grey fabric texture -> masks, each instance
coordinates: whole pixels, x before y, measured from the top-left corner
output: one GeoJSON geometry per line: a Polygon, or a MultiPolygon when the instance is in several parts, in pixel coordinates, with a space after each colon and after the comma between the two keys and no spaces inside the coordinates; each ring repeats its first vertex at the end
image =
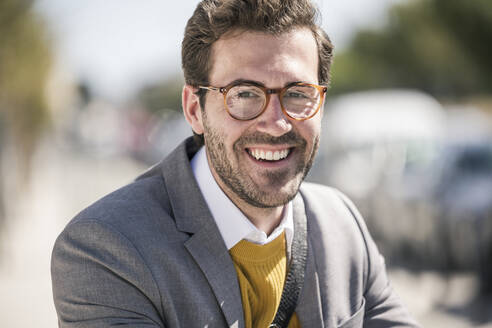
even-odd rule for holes
{"type": "MultiPolygon", "coordinates": [[[[232,260],[195,180],[189,162],[197,148],[191,138],[183,142],[172,154],[128,185],[108,195],[81,212],[68,224],[55,243],[52,255],[52,280],[54,300],[60,327],[187,327],[244,327],[240,290],[232,260]]],[[[305,280],[296,311],[303,328],[318,327],[418,327],[393,292],[388,280],[384,263],[362,219],[351,202],[336,190],[320,185],[304,183],[294,201],[294,220],[307,220],[308,250],[305,280]]]]}

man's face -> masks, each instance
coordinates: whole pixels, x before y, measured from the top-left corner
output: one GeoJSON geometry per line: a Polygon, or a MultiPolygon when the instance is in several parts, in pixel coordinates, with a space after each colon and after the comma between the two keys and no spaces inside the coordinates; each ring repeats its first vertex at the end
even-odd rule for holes
{"type": "MultiPolygon", "coordinates": [[[[221,187],[233,201],[239,199],[255,207],[265,208],[281,206],[293,198],[311,165],[317,150],[320,132],[321,110],[313,118],[303,121],[295,121],[290,119],[282,112],[277,94],[272,94],[267,108],[259,117],[248,121],[240,121],[231,117],[225,108],[222,94],[215,91],[208,91],[204,111],[201,116],[208,159],[214,176],[221,187]]],[[[267,88],[280,88],[292,82],[318,83],[318,56],[316,43],[312,34],[308,29],[299,29],[277,36],[255,32],[244,32],[220,39],[212,47],[212,67],[209,79],[211,85],[221,87],[239,79],[259,82],[267,88]]]]}

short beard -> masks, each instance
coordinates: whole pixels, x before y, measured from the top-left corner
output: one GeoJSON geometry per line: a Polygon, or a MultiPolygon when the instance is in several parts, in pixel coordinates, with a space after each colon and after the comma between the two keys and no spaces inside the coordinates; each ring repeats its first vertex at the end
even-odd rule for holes
{"type": "MultiPolygon", "coordinates": [[[[298,164],[291,179],[298,179],[297,183],[293,183],[285,196],[280,198],[278,194],[267,193],[261,190],[247,175],[243,175],[239,168],[234,168],[231,164],[231,159],[227,159],[227,151],[223,141],[223,137],[216,131],[208,126],[206,116],[203,116],[205,144],[210,158],[211,165],[224,184],[238,197],[249,205],[259,208],[272,208],[285,205],[295,197],[302,182],[308,173],[314,161],[315,155],[319,146],[319,136],[316,137],[313,143],[313,148],[310,154],[305,154],[306,150],[307,142],[296,133],[291,131],[279,137],[273,137],[267,134],[261,133],[256,133],[239,138],[233,145],[233,154],[239,166],[239,155],[244,149],[244,145],[250,143],[273,144],[288,144],[296,147],[296,150],[302,154],[302,159],[308,158],[308,161],[301,160],[298,164]]],[[[285,180],[289,170],[284,171],[268,172],[265,177],[274,184],[276,181],[280,182],[285,180]]]]}

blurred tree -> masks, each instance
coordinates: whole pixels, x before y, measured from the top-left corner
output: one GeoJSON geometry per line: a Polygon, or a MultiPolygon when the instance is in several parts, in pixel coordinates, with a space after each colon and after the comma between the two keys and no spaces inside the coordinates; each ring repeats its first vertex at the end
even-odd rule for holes
{"type": "Polygon", "coordinates": [[[467,49],[471,57],[477,64],[482,72],[482,76],[489,87],[492,86],[492,65],[491,56],[492,34],[492,2],[489,0],[476,0],[472,1],[452,0],[433,0],[434,11],[439,13],[441,18],[444,23],[459,41],[463,48],[467,49]]]}
{"type": "Polygon", "coordinates": [[[44,86],[50,70],[51,55],[43,24],[32,9],[33,0],[0,0],[0,135],[0,160],[5,166],[5,149],[12,149],[16,159],[9,158],[8,170],[11,174],[17,171],[21,179],[18,183],[26,182],[29,170],[29,163],[37,141],[43,128],[48,121],[48,114],[47,105],[45,101],[44,86]],[[13,165],[17,167],[9,167],[13,165]]]}
{"type": "Polygon", "coordinates": [[[181,93],[184,82],[182,76],[172,76],[155,84],[146,86],[139,91],[137,97],[139,101],[143,104],[144,108],[153,114],[159,116],[170,113],[181,113],[181,93]]]}
{"type": "Polygon", "coordinates": [[[388,23],[380,30],[362,30],[355,37],[346,51],[336,56],[333,68],[333,93],[337,93],[372,88],[400,87],[417,88],[439,97],[460,97],[489,92],[492,86],[492,63],[489,59],[490,45],[492,41],[492,2],[485,0],[467,2],[458,0],[417,0],[397,5],[391,9],[388,23]]]}

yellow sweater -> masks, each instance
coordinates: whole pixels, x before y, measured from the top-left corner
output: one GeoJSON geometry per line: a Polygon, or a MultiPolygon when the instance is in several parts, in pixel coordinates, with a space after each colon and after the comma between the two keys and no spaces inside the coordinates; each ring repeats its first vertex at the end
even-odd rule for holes
{"type": "MultiPolygon", "coordinates": [[[[282,291],[286,275],[287,262],[286,255],[286,251],[285,232],[270,243],[263,245],[256,244],[243,240],[234,246],[230,251],[237,273],[241,292],[245,323],[246,328],[267,328],[273,320],[280,301],[282,291]]],[[[295,312],[289,323],[289,328],[300,328],[300,324],[295,312]]]]}

